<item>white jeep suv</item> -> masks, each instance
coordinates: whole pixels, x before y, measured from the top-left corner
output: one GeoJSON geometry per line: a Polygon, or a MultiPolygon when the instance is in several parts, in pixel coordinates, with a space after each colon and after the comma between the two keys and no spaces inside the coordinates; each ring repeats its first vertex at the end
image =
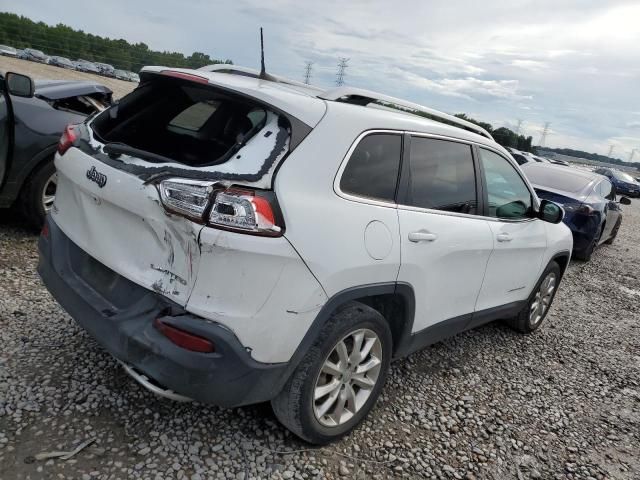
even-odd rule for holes
{"type": "Polygon", "coordinates": [[[139,86],[117,104],[81,124],[68,127],[60,141],[55,162],[59,174],[55,204],[41,234],[39,273],[53,296],[138,382],[156,393],[177,400],[193,399],[226,407],[269,401],[281,422],[302,439],[324,444],[349,432],[370,411],[382,389],[391,361],[452,335],[500,318],[524,333],[537,329],[546,315],[571,254],[572,234],[561,222],[563,212],[556,204],[539,200],[512,157],[478,126],[419,105],[347,86],[327,91],[227,65],[195,70],[146,67],[139,86]]]}

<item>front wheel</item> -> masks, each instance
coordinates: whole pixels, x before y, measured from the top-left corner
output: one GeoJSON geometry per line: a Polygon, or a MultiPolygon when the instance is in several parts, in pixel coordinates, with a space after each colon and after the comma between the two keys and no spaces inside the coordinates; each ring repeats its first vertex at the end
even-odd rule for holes
{"type": "Polygon", "coordinates": [[[280,394],[271,402],[275,414],[282,424],[302,439],[315,444],[326,444],[347,434],[364,418],[374,405],[384,384],[391,359],[392,339],[388,323],[378,311],[358,302],[351,302],[332,316],[320,333],[318,339],[305,356],[288,381],[280,394]]]}
{"type": "Polygon", "coordinates": [[[561,277],[561,271],[559,265],[553,260],[546,268],[526,304],[516,317],[508,320],[508,324],[514,329],[519,332],[528,334],[538,329],[547,315],[556,293],[561,277]]]}

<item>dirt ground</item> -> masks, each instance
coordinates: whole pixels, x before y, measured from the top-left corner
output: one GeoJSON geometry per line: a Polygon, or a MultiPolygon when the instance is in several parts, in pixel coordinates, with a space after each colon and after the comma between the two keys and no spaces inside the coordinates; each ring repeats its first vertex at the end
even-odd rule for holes
{"type": "Polygon", "coordinates": [[[103,84],[111,89],[114,93],[114,98],[119,98],[125,95],[134,89],[137,83],[124,81],[88,73],[75,71],[49,65],[4,56],[0,56],[0,72],[14,72],[28,75],[36,80],[43,79],[66,80],[81,80],[96,81],[103,84]]]}

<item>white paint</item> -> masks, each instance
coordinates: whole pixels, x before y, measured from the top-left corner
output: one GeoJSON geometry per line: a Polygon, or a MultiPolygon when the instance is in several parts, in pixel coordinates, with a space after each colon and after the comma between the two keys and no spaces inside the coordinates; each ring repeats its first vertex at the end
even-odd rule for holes
{"type": "Polygon", "coordinates": [[[383,260],[389,255],[392,249],[394,241],[391,233],[384,223],[377,220],[374,220],[367,225],[364,234],[364,240],[367,251],[372,258],[376,260],[383,260]]]}

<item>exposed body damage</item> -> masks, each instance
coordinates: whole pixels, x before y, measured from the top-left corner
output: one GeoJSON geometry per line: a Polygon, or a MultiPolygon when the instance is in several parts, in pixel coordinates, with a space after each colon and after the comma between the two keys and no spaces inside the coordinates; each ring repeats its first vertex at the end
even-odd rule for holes
{"type": "Polygon", "coordinates": [[[205,166],[191,166],[175,162],[169,162],[158,164],[153,164],[143,159],[128,155],[122,154],[116,156],[104,153],[104,144],[98,141],[90,128],[86,131],[88,138],[84,148],[90,148],[93,154],[109,166],[135,175],[148,182],[170,176],[175,176],[197,180],[220,182],[226,186],[233,183],[261,188],[270,188],[272,176],[276,168],[289,151],[290,131],[283,123],[282,119],[272,112],[268,112],[265,126],[257,133],[228,160],[224,163],[205,166]],[[265,151],[269,153],[265,158],[265,151]]]}
{"type": "Polygon", "coordinates": [[[57,197],[53,217],[73,242],[116,273],[123,274],[136,283],[166,296],[179,305],[185,306],[195,282],[200,254],[198,239],[199,232],[202,227],[182,217],[166,213],[158,201],[158,193],[155,186],[146,184],[136,177],[108,167],[93,159],[92,167],[107,176],[109,180],[103,188],[87,180],[83,174],[88,166],[73,156],[83,154],[78,150],[56,160],[60,185],[66,186],[57,197]]]}
{"type": "Polygon", "coordinates": [[[258,361],[273,363],[287,361],[300,343],[317,313],[327,300],[326,294],[289,242],[283,237],[270,239],[266,242],[261,238],[204,227],[200,234],[200,266],[196,283],[186,309],[194,314],[220,322],[232,330],[242,343],[252,351],[252,356],[258,361]],[[287,326],[287,336],[270,327],[273,318],[278,318],[287,326]]]}

